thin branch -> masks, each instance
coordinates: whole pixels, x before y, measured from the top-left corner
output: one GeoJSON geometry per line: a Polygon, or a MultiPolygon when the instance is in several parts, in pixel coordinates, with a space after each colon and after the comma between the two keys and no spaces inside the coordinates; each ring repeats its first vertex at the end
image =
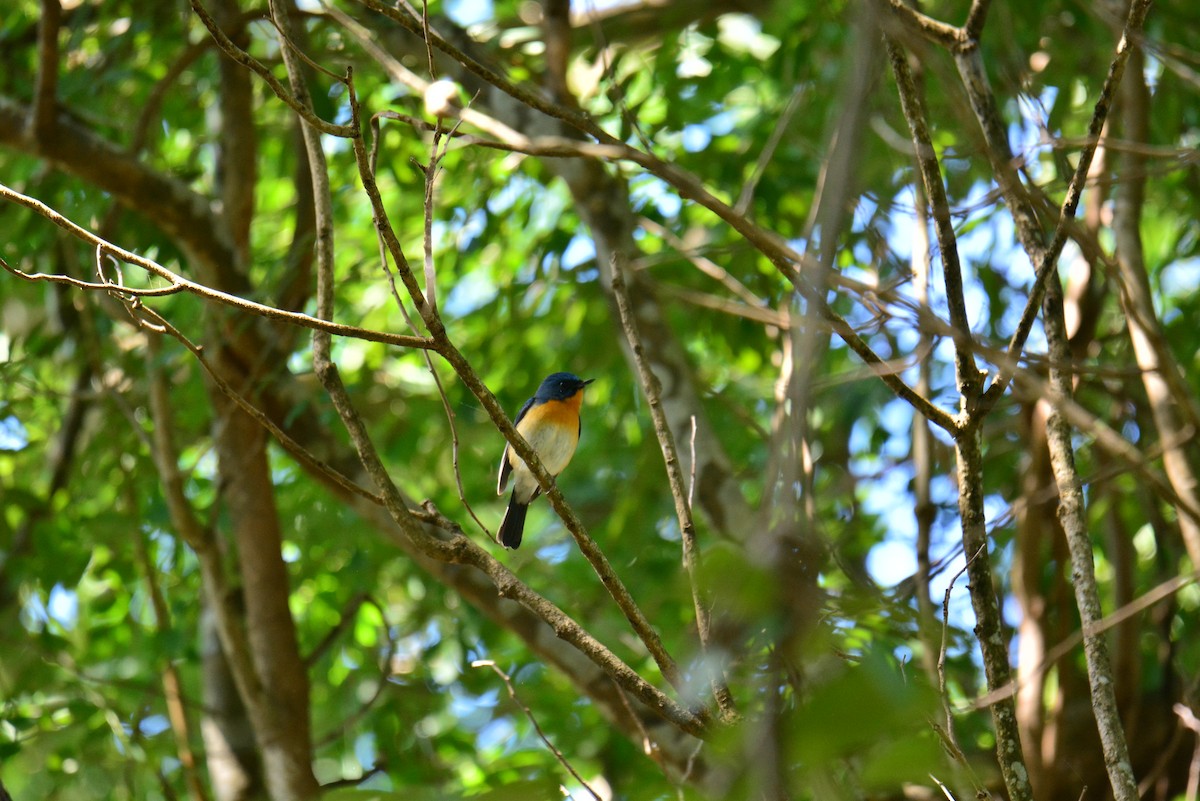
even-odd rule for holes
{"type": "MultiPolygon", "coordinates": [[[[1086,628],[1101,619],[1102,615],[1082,485],[1076,464],[1072,439],[1073,429],[1059,405],[1052,405],[1046,428],[1051,463],[1059,495],[1058,516],[1069,547],[1073,588],[1082,624],[1086,628]]],[[[1111,661],[1105,639],[1095,634],[1085,634],[1084,647],[1087,672],[1091,693],[1091,706],[1096,720],[1109,779],[1116,801],[1138,801],[1137,785],[1118,709],[1111,661]]],[[[1049,382],[1055,398],[1071,398],[1073,383],[1069,343],[1064,316],[1063,290],[1056,269],[1047,281],[1043,305],[1043,319],[1049,355],[1049,382]]]]}
{"type": "MultiPolygon", "coordinates": [[[[188,790],[194,801],[208,801],[208,795],[200,776],[194,752],[190,747],[189,723],[182,692],[182,684],[177,666],[168,659],[163,666],[162,678],[163,694],[169,720],[176,745],[176,750],[188,790]]],[[[146,531],[138,526],[135,540],[137,561],[145,579],[154,615],[155,628],[160,636],[170,634],[170,618],[169,609],[157,577],[157,569],[149,555],[146,531]]],[[[134,487],[132,481],[126,481],[126,487],[134,487]]]]}
{"type": "MultiPolygon", "coordinates": [[[[1067,419],[1073,426],[1094,439],[1094,443],[1110,457],[1120,461],[1123,469],[1128,466],[1165,501],[1173,505],[1194,524],[1200,525],[1200,507],[1191,504],[1176,493],[1169,480],[1153,468],[1151,463],[1158,457],[1152,452],[1143,452],[1127,440],[1116,430],[1072,398],[1058,396],[1048,383],[1031,372],[1026,372],[1016,384],[1017,397],[1032,400],[1045,399],[1062,410],[1067,419]]],[[[1193,437],[1195,433],[1181,432],[1185,435],[1180,437],[1177,432],[1175,440],[1168,439],[1160,444],[1160,448],[1175,447],[1193,437]]]]}
{"type": "Polygon", "coordinates": [[[83,289],[98,290],[131,296],[159,296],[184,291],[260,316],[331,334],[404,347],[426,349],[436,348],[427,338],[392,334],[332,322],[258,303],[194,282],[153,261],[121,248],[77,225],[37,199],[24,195],[0,183],[0,199],[5,199],[27,207],[79,239],[103,250],[105,255],[138,267],[168,282],[170,286],[163,288],[142,289],[109,283],[89,283],[65,276],[23,272],[1,262],[0,266],[22,279],[68,284],[83,289]]]}
{"type": "MultiPolygon", "coordinates": [[[[666,680],[680,692],[684,688],[677,664],[663,646],[660,638],[599,547],[585,529],[535,452],[522,435],[518,433],[492,392],[482,383],[474,369],[450,339],[438,314],[426,301],[392,228],[376,183],[370,158],[361,139],[354,139],[353,146],[360,178],[373,208],[377,231],[388,244],[388,249],[404,286],[416,303],[423,320],[436,344],[435,348],[472,392],[518,456],[528,465],[551,506],[558,515],[601,581],[655,661],[666,680]]],[[[385,500],[389,497],[390,480],[381,465],[367,467],[382,482],[385,500]]],[[[359,108],[352,81],[349,85],[352,114],[357,120],[359,108]]],[[[361,442],[356,439],[356,445],[368,447],[373,459],[377,459],[363,429],[361,442]]]]}
{"type": "MultiPolygon", "coordinates": [[[[548,101],[539,94],[519,87],[433,32],[435,45],[483,80],[526,105],[563,122],[596,139],[599,145],[558,137],[553,148],[531,147],[533,142],[520,133],[505,138],[504,146],[532,155],[565,156],[587,155],[628,160],[644,168],[676,189],[682,197],[699,203],[730,225],[760,251],[832,325],[833,329],[869,365],[883,361],[801,276],[797,266],[811,266],[811,260],[798,253],[777,233],[762,228],[709,191],[694,175],[653,155],[630,146],[609,134],[583,112],[548,101]],[[608,156],[600,156],[598,148],[604,148],[608,156]]],[[[883,381],[896,395],[912,405],[933,422],[953,436],[958,436],[960,427],[954,417],[926,399],[920,397],[896,375],[883,375],[883,381]]],[[[419,35],[424,33],[418,20],[377,0],[359,0],[363,5],[398,22],[412,33],[419,35]]]]}
{"type": "MultiPolygon", "coordinates": [[[[1003,632],[1003,621],[995,587],[989,552],[984,503],[983,460],[979,426],[974,426],[955,441],[963,553],[978,555],[967,562],[970,596],[977,623],[975,633],[981,649],[987,686],[992,689],[1008,685],[1011,675],[1008,644],[1003,632]]],[[[1032,801],[1033,795],[1023,751],[1013,698],[997,699],[990,707],[995,734],[996,754],[1007,793],[1011,801],[1032,801]]]]}
{"type": "Polygon", "coordinates": [[[903,26],[931,42],[952,49],[961,45],[964,38],[963,30],[923,14],[903,0],[885,0],[896,18],[903,26]]]}
{"type": "Polygon", "coordinates": [[[232,400],[246,413],[266,429],[286,451],[308,466],[315,472],[324,475],[333,483],[347,491],[375,503],[382,503],[381,498],[358,484],[312,453],[289,435],[266,414],[226,381],[221,374],[209,361],[203,350],[164,318],[148,308],[135,305],[130,310],[137,321],[157,333],[170,335],[186,348],[199,362],[220,390],[232,400]]]}
{"type": "MultiPolygon", "coordinates": [[[[434,187],[449,136],[453,136],[460,122],[448,133],[445,142],[439,120],[431,147],[430,163],[425,168],[426,174],[424,208],[424,234],[425,288],[430,305],[437,315],[436,284],[436,271],[433,253],[432,222],[434,215],[434,187]]],[[[479,518],[466,496],[460,465],[460,442],[455,421],[456,416],[447,395],[442,381],[434,365],[430,353],[427,349],[423,354],[426,365],[438,391],[450,431],[452,450],[452,463],[459,500],[469,515],[484,533],[495,542],[495,536],[479,518]]],[[[381,260],[388,275],[392,295],[411,328],[416,329],[397,292],[392,275],[386,264],[386,252],[382,238],[378,238],[381,260]]],[[[377,164],[378,140],[377,135],[372,145],[371,164],[373,175],[377,164]]],[[[378,131],[374,118],[373,129],[378,131]]]]}
{"type": "Polygon", "coordinates": [[[942,607],[942,622],[940,643],[936,667],[939,693],[944,713],[944,735],[958,757],[963,753],[956,736],[953,713],[951,709],[946,681],[945,666],[947,651],[947,641],[949,629],[949,610],[952,592],[957,581],[968,569],[971,563],[982,555],[986,558],[984,550],[978,550],[967,558],[962,568],[956,572],[950,581],[944,593],[942,607]]]}
{"type": "Polygon", "coordinates": [[[974,342],[966,309],[961,265],[946,193],[926,119],[924,104],[916,89],[906,56],[892,38],[886,36],[885,43],[897,85],[903,111],[910,128],[916,156],[933,219],[942,263],[942,269],[951,324],[958,334],[954,339],[957,383],[965,408],[969,409],[977,395],[981,378],[973,358],[974,342]]]}
{"type": "Polygon", "coordinates": [[[718,264],[692,249],[670,229],[647,217],[641,217],[638,221],[639,227],[661,238],[700,271],[717,281],[750,306],[771,314],[770,310],[763,309],[767,302],[755,294],[734,276],[718,264]]]}
{"type": "Polygon", "coordinates": [[[983,28],[986,22],[988,12],[991,4],[991,0],[973,0],[962,30],[966,40],[978,41],[981,37],[983,28]]]}
{"type": "Polygon", "coordinates": [[[337,720],[326,734],[314,737],[314,744],[319,749],[344,738],[346,731],[354,731],[360,720],[365,717],[390,685],[389,679],[393,672],[393,665],[400,643],[393,635],[383,607],[371,596],[364,594],[364,602],[375,608],[383,622],[380,628],[388,644],[379,662],[380,674],[370,697],[364,701],[351,713],[337,720]]]}
{"type": "MultiPolygon", "coordinates": [[[[932,430],[927,420],[914,414],[912,419],[911,450],[913,473],[914,514],[917,530],[915,547],[917,567],[915,589],[919,617],[918,630],[922,644],[922,663],[931,677],[942,678],[936,667],[932,629],[935,619],[930,585],[931,573],[930,549],[938,511],[932,497],[932,479],[934,467],[934,456],[932,430]]],[[[918,307],[928,307],[930,303],[931,255],[926,194],[917,184],[914,188],[914,211],[913,240],[910,265],[913,278],[914,299],[918,307]]],[[[930,358],[921,358],[918,364],[918,377],[915,389],[921,396],[930,397],[932,393],[932,366],[930,358]]],[[[930,354],[935,346],[935,334],[928,326],[919,326],[918,350],[930,354]]],[[[920,72],[913,76],[919,81],[920,72]]]]}
{"type": "Polygon", "coordinates": [[[747,305],[724,297],[679,286],[673,283],[664,283],[652,282],[658,292],[662,294],[692,305],[784,330],[788,329],[793,324],[785,314],[769,307],[747,305]]]}
{"type": "Polygon", "coordinates": [[[189,44],[168,68],[165,73],[153,86],[141,108],[134,126],[129,148],[132,153],[139,153],[144,148],[154,121],[161,111],[164,100],[174,87],[176,82],[194,62],[198,60],[214,43],[209,39],[205,38],[198,42],[189,44]]]}
{"type": "Polygon", "coordinates": [[[601,801],[600,797],[592,787],[583,779],[557,747],[550,740],[540,725],[529,707],[521,701],[517,695],[513,682],[510,676],[491,660],[477,660],[470,663],[473,668],[487,667],[493,670],[505,683],[511,700],[521,708],[534,728],[539,737],[551,751],[559,762],[592,796],[597,801],[601,801]]]}
{"type": "Polygon", "coordinates": [[[798,84],[794,89],[778,118],[770,136],[761,151],[751,174],[744,183],[734,207],[736,212],[744,215],[748,213],[758,184],[778,147],[794,115],[798,111],[806,89],[805,84],[798,84]]]}
{"type": "Polygon", "coordinates": [[[306,105],[280,82],[264,64],[237,46],[220,28],[199,0],[189,0],[191,7],[211,34],[218,45],[230,58],[260,76],[281,100],[313,127],[323,133],[349,139],[358,138],[359,132],[354,126],[333,124],[322,119],[313,112],[310,105],[306,105]]]}
{"type": "Polygon", "coordinates": [[[1012,697],[1022,690],[1032,678],[1049,670],[1089,636],[1098,636],[1178,592],[1182,589],[1200,580],[1200,570],[1173,577],[1159,584],[1135,600],[1125,605],[1106,616],[1071,634],[1047,653],[1039,664],[1023,682],[1013,681],[976,698],[960,708],[961,712],[983,709],[1003,698],[1012,697]]]}
{"type": "MultiPolygon", "coordinates": [[[[429,306],[434,314],[438,314],[437,293],[437,279],[433,249],[432,227],[434,219],[436,181],[441,171],[441,162],[445,155],[449,140],[444,136],[440,116],[433,136],[429,161],[423,168],[424,174],[424,213],[423,250],[424,290],[429,306]]],[[[452,127],[456,129],[461,123],[461,119],[452,127]]]]}
{"type": "MultiPolygon", "coordinates": [[[[956,61],[987,141],[1000,184],[1025,250],[1036,267],[1034,281],[1025,308],[1008,346],[1010,359],[1016,359],[1023,350],[1039,308],[1046,284],[1057,270],[1057,262],[1067,238],[1067,223],[1074,217],[1101,134],[1135,40],[1139,37],[1151,0],[1132,0],[1123,31],[1095,106],[1083,148],[1063,202],[1050,246],[1042,248],[1040,233],[1030,229],[1037,217],[1031,202],[1010,167],[1012,156],[993,97],[987,88],[978,50],[956,56],[956,61]]],[[[985,416],[1011,383],[1012,373],[1003,368],[981,399],[977,413],[985,416]]]]}
{"type": "Polygon", "coordinates": [[[1193,732],[1196,742],[1189,768],[1187,789],[1184,798],[1188,801],[1196,801],[1200,794],[1200,721],[1189,707],[1182,703],[1174,703],[1173,710],[1178,717],[1183,727],[1193,732]]]}
{"type": "MultiPolygon", "coordinates": [[[[623,277],[624,266],[615,253],[611,269],[611,287],[627,342],[632,351],[643,393],[647,400],[656,436],[660,445],[680,527],[684,564],[691,588],[702,657],[707,663],[710,629],[710,622],[707,609],[702,599],[697,577],[699,556],[696,545],[695,524],[674,437],[663,409],[660,382],[651,369],[645,355],[623,277]]],[[[737,716],[734,700],[720,669],[710,665],[705,666],[711,673],[712,689],[723,718],[730,721],[737,716]]]]}
{"type": "MultiPolygon", "coordinates": [[[[1155,308],[1141,232],[1146,183],[1143,157],[1135,153],[1125,153],[1121,161],[1123,180],[1116,186],[1112,222],[1117,277],[1120,285],[1119,297],[1133,354],[1139,370],[1151,414],[1163,445],[1163,461],[1166,474],[1176,494],[1192,508],[1200,504],[1200,481],[1187,451],[1176,440],[1176,433],[1187,427],[1186,416],[1191,409],[1191,390],[1180,378],[1181,370],[1169,346],[1166,333],[1155,308]]],[[[1123,135],[1136,142],[1149,138],[1151,95],[1143,74],[1145,58],[1139,49],[1131,55],[1130,73],[1122,84],[1119,117],[1123,135]]],[[[1188,514],[1179,514],[1179,528],[1187,553],[1194,565],[1200,565],[1200,526],[1188,514]]]]}
{"type": "Polygon", "coordinates": [[[368,593],[361,591],[351,597],[340,612],[338,621],[324,636],[304,659],[305,668],[311,670],[315,664],[332,646],[347,629],[356,622],[356,616],[359,610],[370,597],[368,593]]]}

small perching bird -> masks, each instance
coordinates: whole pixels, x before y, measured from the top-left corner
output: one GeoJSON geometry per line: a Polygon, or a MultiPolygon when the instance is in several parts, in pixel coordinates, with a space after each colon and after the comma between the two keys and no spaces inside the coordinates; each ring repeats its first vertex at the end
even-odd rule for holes
{"type": "MultiPolygon", "coordinates": [[[[572,460],[581,432],[580,411],[584,388],[595,379],[584,380],[569,372],[556,372],[545,378],[534,395],[522,406],[515,419],[515,427],[530,444],[551,476],[558,476],[572,460]]],[[[528,506],[541,492],[538,482],[524,461],[506,443],[499,470],[497,494],[503,495],[511,475],[513,479],[513,490],[507,510],[497,532],[499,540],[504,547],[516,549],[521,543],[528,506]]]]}

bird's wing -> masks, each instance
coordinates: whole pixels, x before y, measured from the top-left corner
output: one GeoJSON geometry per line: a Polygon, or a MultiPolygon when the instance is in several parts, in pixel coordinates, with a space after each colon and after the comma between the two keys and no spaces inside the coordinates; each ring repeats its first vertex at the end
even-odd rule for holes
{"type": "MultiPolygon", "coordinates": [[[[506,441],[505,447],[503,451],[498,473],[497,494],[502,495],[506,489],[509,477],[512,471],[512,466],[509,460],[509,454],[510,448],[506,441]]],[[[529,398],[521,408],[513,421],[514,427],[519,424],[534,403],[534,398],[529,398]]]]}

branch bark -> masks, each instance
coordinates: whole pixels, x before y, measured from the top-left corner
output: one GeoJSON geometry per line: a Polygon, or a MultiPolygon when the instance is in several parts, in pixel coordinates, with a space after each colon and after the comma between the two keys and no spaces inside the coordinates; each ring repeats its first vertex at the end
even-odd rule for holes
{"type": "MultiPolygon", "coordinates": [[[[1058,517],[1066,536],[1071,558],[1073,586],[1084,632],[1084,646],[1093,710],[1099,731],[1110,782],[1116,801],[1137,801],[1139,795],[1117,706],[1112,668],[1104,636],[1087,632],[1102,619],[1082,487],[1075,463],[1071,426],[1057,405],[1053,405],[1047,424],[1047,435],[1052,467],[1059,494],[1058,517]]],[[[1043,318],[1049,351],[1052,398],[1069,398],[1072,393],[1071,358],[1064,317],[1062,288],[1057,275],[1052,275],[1046,285],[1043,318]]]]}
{"type": "MultiPolygon", "coordinates": [[[[1006,637],[992,574],[984,507],[983,464],[979,430],[975,429],[956,439],[956,454],[959,489],[959,505],[964,551],[967,556],[970,595],[976,618],[975,635],[980,644],[988,687],[993,691],[1009,684],[1011,678],[1006,637]]],[[[1023,752],[1013,699],[1005,696],[990,705],[995,731],[997,755],[1006,789],[1012,801],[1032,801],[1033,796],[1023,752]]]]}

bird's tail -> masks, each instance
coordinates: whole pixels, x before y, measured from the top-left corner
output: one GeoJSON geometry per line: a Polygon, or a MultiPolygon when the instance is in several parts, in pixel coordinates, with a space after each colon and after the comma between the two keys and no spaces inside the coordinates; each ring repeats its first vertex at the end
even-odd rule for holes
{"type": "Polygon", "coordinates": [[[497,533],[501,544],[507,548],[514,549],[518,548],[522,540],[528,504],[519,502],[514,491],[504,517],[501,522],[497,533]]]}

